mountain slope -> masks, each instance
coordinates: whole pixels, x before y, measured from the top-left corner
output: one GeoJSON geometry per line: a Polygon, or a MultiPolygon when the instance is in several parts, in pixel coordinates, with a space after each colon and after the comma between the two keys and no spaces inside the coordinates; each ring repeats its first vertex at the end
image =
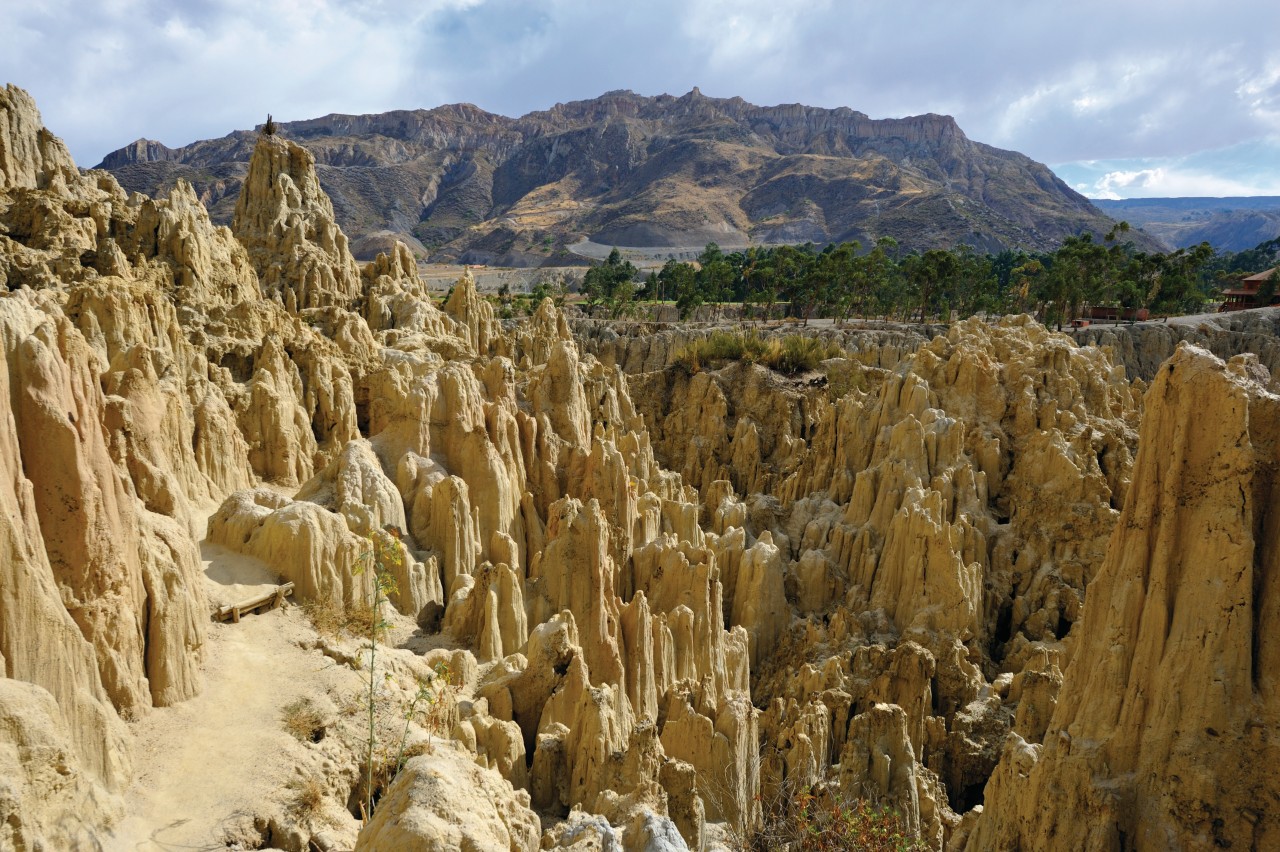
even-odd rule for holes
{"type": "Polygon", "coordinates": [[[1205,240],[1221,251],[1244,251],[1280,235],[1280,196],[1214,198],[1204,197],[1151,198],[1095,201],[1096,205],[1107,214],[1125,220],[1138,227],[1170,249],[1193,246],[1205,240]]]}
{"type": "MultiPolygon", "coordinates": [[[[848,108],[824,109],[796,105],[757,107],[742,100],[705,98],[696,88],[684,96],[643,97],[623,90],[510,119],[465,104],[363,116],[340,115],[280,124],[280,134],[307,147],[358,257],[369,257],[398,237],[437,259],[537,265],[570,261],[566,247],[584,239],[611,244],[658,248],[699,246],[711,240],[727,245],[894,237],[907,248],[949,247],[964,241],[986,250],[1004,247],[1049,248],[1080,230],[1106,231],[1111,221],[1042,165],[1020,155],[969,140],[950,117],[931,115],[877,121],[848,108]]],[[[240,131],[176,149],[142,139],[107,156],[102,163],[128,189],[162,194],[181,177],[191,181],[216,221],[229,222],[256,133],[240,131]]]]}

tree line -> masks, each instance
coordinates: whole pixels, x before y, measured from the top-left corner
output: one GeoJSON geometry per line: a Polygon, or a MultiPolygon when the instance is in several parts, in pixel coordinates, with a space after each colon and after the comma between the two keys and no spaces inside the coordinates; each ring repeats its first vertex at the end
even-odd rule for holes
{"type": "Polygon", "coordinates": [[[616,318],[638,312],[647,302],[673,303],[685,320],[700,306],[741,303],[750,318],[870,317],[925,321],[983,314],[1031,313],[1047,324],[1060,326],[1079,316],[1084,306],[1110,306],[1126,309],[1145,308],[1156,314],[1189,314],[1218,295],[1227,271],[1208,243],[1167,253],[1139,251],[1128,238],[1129,224],[1121,223],[1099,239],[1089,232],[1067,238],[1054,252],[1003,251],[997,254],[979,254],[969,245],[906,253],[893,238],[883,237],[866,249],[856,240],[839,244],[759,247],[727,253],[711,242],[694,263],[671,260],[645,277],[614,248],[606,261],[585,273],[581,290],[586,306],[595,315],[616,318]]]}

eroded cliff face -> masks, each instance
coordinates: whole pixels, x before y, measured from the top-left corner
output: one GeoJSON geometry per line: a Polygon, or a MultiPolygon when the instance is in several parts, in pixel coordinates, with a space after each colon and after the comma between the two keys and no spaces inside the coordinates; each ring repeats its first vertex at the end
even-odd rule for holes
{"type": "Polygon", "coordinates": [[[932,846],[940,846],[980,797],[1007,734],[1014,729],[1038,738],[1074,645],[1069,635],[1124,500],[1140,407],[1138,395],[1099,350],[1083,350],[1025,319],[999,323],[961,322],[889,371],[836,360],[823,366],[832,376],[854,370],[843,397],[813,376],[787,380],[760,366],[738,364],[713,373],[671,370],[642,377],[635,390],[661,460],[677,467],[707,495],[703,511],[727,574],[731,611],[752,637],[753,697],[762,711],[762,793],[767,802],[804,787],[859,789],[893,804],[932,846]]]}
{"type": "MultiPolygon", "coordinates": [[[[572,323],[573,331],[581,349],[590,353],[607,366],[617,366],[630,376],[662,371],[674,364],[679,353],[692,342],[709,336],[717,331],[714,326],[665,322],[649,323],[639,335],[631,322],[609,322],[579,318],[572,323]]],[[[864,321],[855,328],[823,328],[788,325],[783,333],[807,334],[844,349],[849,358],[865,366],[891,369],[939,334],[945,334],[948,328],[943,325],[864,321]]]]}
{"type": "Polygon", "coordinates": [[[1097,325],[1071,331],[1073,338],[1083,345],[1095,345],[1109,349],[1113,361],[1124,366],[1128,376],[1150,382],[1167,359],[1173,356],[1181,343],[1188,343],[1205,349],[1225,360],[1241,354],[1252,354],[1273,376],[1280,368],[1280,339],[1277,335],[1277,312],[1272,309],[1259,309],[1202,317],[1191,323],[1178,317],[1172,322],[1149,322],[1126,325],[1097,325]]]}
{"type": "MultiPolygon", "coordinates": [[[[749,364],[693,374],[669,367],[683,331],[645,338],[594,330],[583,344],[549,300],[529,320],[503,325],[465,276],[442,307],[432,304],[403,245],[358,267],[303,149],[268,135],[258,140],[233,229],[216,228],[186,185],[160,200],[126,196],[105,173],[79,174],[24,92],[10,87],[0,97],[0,622],[0,847],[67,847],[111,836],[136,762],[127,721],[192,698],[202,687],[212,584],[201,569],[200,544],[257,561],[311,610],[357,608],[373,595],[370,546],[391,527],[387,618],[414,635],[379,651],[378,703],[408,707],[416,691],[448,672],[429,717],[379,721],[415,749],[394,782],[368,790],[358,730],[331,697],[325,742],[298,759],[297,772],[318,776],[327,828],[270,804],[248,820],[282,848],[711,848],[779,813],[802,788],[889,803],[928,844],[1054,848],[1271,838],[1269,818],[1249,805],[1247,786],[1265,764],[1271,715],[1266,643],[1272,398],[1255,383],[1260,367],[1182,351],[1160,372],[1145,400],[1107,356],[1023,319],[960,323],[933,339],[894,330],[841,334],[849,354],[795,380],[749,364]],[[354,815],[371,792],[380,804],[363,827],[354,815]],[[1152,697],[1179,690],[1199,696],[1177,707],[1152,697]],[[1234,757],[1229,778],[1202,754],[1234,757]],[[1068,820],[1071,802],[1099,820],[1068,820]]],[[[358,681],[363,646],[306,628],[298,642],[358,681]]]]}
{"type": "Polygon", "coordinates": [[[1077,648],[1042,744],[1011,735],[989,786],[987,804],[966,848],[1270,848],[1280,842],[1280,824],[1265,803],[1277,796],[1275,727],[1280,713],[1275,677],[1278,578],[1274,473],[1280,422],[1280,399],[1265,390],[1268,376],[1249,355],[1224,363],[1203,350],[1184,344],[1160,369],[1149,390],[1131,496],[1112,535],[1105,560],[1086,602],[1077,648]]]}
{"type": "MultiPolygon", "coordinates": [[[[725,625],[720,574],[698,528],[696,494],[657,464],[620,372],[579,354],[566,323],[548,303],[515,334],[505,334],[468,278],[440,310],[427,299],[404,247],[359,270],[302,148],[265,136],[254,157],[233,230],[214,228],[185,185],[163,200],[128,198],[101,172],[81,177],[24,92],[5,90],[5,194],[0,198],[5,292],[0,308],[4,425],[6,595],[0,599],[5,675],[16,683],[4,729],[25,767],[37,749],[58,749],[78,786],[68,788],[27,769],[5,791],[8,843],[72,843],[64,825],[86,795],[99,802],[89,833],[117,818],[131,760],[122,722],[197,692],[208,606],[195,545],[207,541],[256,558],[295,585],[297,600],[351,606],[369,600],[368,537],[389,525],[400,531],[392,605],[410,618],[438,626],[470,650],[457,665],[475,696],[449,733],[514,815],[507,830],[516,848],[537,847],[542,835],[530,804],[554,816],[579,803],[632,834],[701,838],[705,813],[694,778],[728,764],[742,775],[735,797],[717,810],[751,819],[756,715],[750,704],[746,637],[725,625]]],[[[416,762],[403,773],[407,809],[415,800],[416,762]]]]}

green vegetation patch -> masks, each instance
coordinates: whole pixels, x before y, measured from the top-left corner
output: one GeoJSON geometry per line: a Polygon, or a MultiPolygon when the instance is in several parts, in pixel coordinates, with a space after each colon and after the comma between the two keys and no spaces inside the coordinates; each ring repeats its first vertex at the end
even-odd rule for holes
{"type": "Polygon", "coordinates": [[[815,370],[823,360],[848,355],[839,345],[815,337],[797,334],[771,338],[765,338],[754,332],[715,331],[707,337],[693,341],[677,353],[673,363],[691,374],[733,362],[757,363],[782,374],[792,375],[815,370]]]}

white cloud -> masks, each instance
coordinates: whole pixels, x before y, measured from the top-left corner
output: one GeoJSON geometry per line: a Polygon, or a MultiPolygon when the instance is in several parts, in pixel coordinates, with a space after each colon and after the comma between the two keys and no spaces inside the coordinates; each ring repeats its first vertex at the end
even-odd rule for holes
{"type": "Polygon", "coordinates": [[[1190,196],[1216,197],[1233,196],[1280,195],[1280,135],[1197,152],[1184,156],[1085,160],[1052,165],[1053,170],[1074,188],[1089,196],[1103,198],[1190,196]]]}
{"type": "Polygon", "coordinates": [[[1158,166],[1143,162],[1140,167],[1103,170],[1081,163],[1055,167],[1059,173],[1066,175],[1073,188],[1091,198],[1108,199],[1155,197],[1235,197],[1265,195],[1280,195],[1280,167],[1258,169],[1244,176],[1230,176],[1230,165],[1224,161],[1218,169],[1205,168],[1180,160],[1168,160],[1158,166]],[[1079,180],[1081,174],[1089,174],[1093,179],[1079,180]]]}
{"type": "MultiPolygon", "coordinates": [[[[709,96],[741,96],[752,102],[848,106],[878,117],[937,112],[953,113],[969,137],[1015,149],[1046,162],[1182,157],[1280,131],[1280,14],[1273,0],[1239,0],[1228,5],[1178,0],[1158,4],[1079,0],[1070,3],[1009,3],[1004,0],[867,0],[858,4],[772,0],[649,0],[645,3],[558,0],[120,0],[105,2],[0,0],[5,29],[0,78],[32,90],[50,127],[66,138],[78,160],[90,165],[108,151],[143,135],[176,145],[254,125],[269,111],[282,120],[342,112],[369,112],[468,101],[511,116],[619,88],[679,94],[698,84],[709,96]]],[[[1163,186],[1190,171],[1166,170],[1163,186]]],[[[1106,172],[1081,181],[1093,187],[1106,172]]]]}
{"type": "Polygon", "coordinates": [[[1121,171],[1109,172],[1100,179],[1096,186],[1102,193],[1114,193],[1122,189],[1131,191],[1144,189],[1164,182],[1166,178],[1166,170],[1162,168],[1154,168],[1135,171],[1121,171]]]}

